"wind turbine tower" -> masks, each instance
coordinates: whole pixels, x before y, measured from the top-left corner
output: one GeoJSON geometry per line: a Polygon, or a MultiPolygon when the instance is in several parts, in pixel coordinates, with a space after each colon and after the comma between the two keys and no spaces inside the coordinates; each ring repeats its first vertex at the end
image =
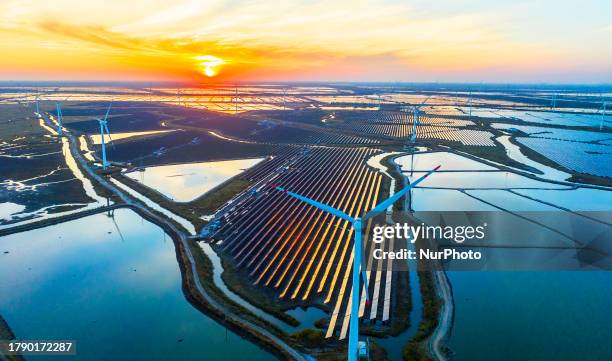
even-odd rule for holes
{"type": "Polygon", "coordinates": [[[98,118],[97,121],[98,120],[100,128],[101,141],[102,157],[102,165],[104,170],[106,170],[108,166],[107,158],[106,157],[106,153],[105,134],[107,134],[111,140],[109,131],[107,118],[109,114],[111,107],[110,103],[107,109],[107,110],[107,111],[103,119],[98,118]]]}
{"type": "Polygon", "coordinates": [[[57,102],[56,101],[57,117],[57,121],[58,129],[57,133],[59,138],[61,138],[63,134],[62,131],[62,120],[61,103],[57,102]]]}
{"type": "Polygon", "coordinates": [[[353,251],[354,253],[352,271],[352,289],[348,352],[347,357],[348,361],[357,361],[358,357],[359,320],[360,278],[363,277],[364,285],[367,299],[368,286],[367,279],[366,270],[363,266],[362,251],[362,225],[365,220],[372,218],[376,216],[384,211],[407,193],[414,187],[441,167],[439,166],[433,169],[409,185],[386,200],[376,206],[362,217],[358,217],[354,218],[343,212],[337,209],[309,198],[300,195],[286,190],[281,187],[276,187],[276,189],[288,195],[351,223],[353,229],[354,237],[353,251]]]}
{"type": "Polygon", "coordinates": [[[471,90],[468,97],[468,105],[469,117],[471,120],[472,114],[472,95],[471,90]]]}
{"type": "Polygon", "coordinates": [[[420,111],[419,107],[415,106],[413,108],[413,125],[412,132],[410,140],[413,143],[415,143],[417,139],[417,125],[419,121],[419,117],[420,111]]]}
{"type": "Polygon", "coordinates": [[[431,96],[429,96],[421,103],[412,107],[413,111],[413,126],[412,133],[410,139],[411,143],[415,143],[417,139],[417,126],[419,122],[419,118],[421,113],[420,108],[428,101],[431,96]]]}

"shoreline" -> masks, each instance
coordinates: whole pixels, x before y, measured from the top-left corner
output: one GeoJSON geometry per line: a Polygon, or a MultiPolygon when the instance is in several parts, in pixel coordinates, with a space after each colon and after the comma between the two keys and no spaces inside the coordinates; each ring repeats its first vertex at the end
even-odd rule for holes
{"type": "MultiPolygon", "coordinates": [[[[245,318],[238,314],[234,314],[230,306],[214,298],[203,285],[198,274],[198,268],[189,242],[191,242],[181,227],[166,219],[120,190],[108,180],[90,168],[86,161],[78,150],[77,140],[73,134],[67,132],[63,135],[68,138],[72,152],[78,164],[96,186],[96,191],[103,189],[105,193],[109,192],[118,198],[116,207],[126,207],[133,210],[145,219],[163,229],[171,238],[175,246],[176,255],[181,273],[184,294],[191,303],[208,316],[213,317],[219,322],[235,328],[238,335],[254,341],[261,346],[270,348],[274,353],[282,359],[301,360],[307,359],[300,351],[272,331],[269,331],[254,321],[245,318]]],[[[252,315],[259,323],[262,321],[252,315]]]]}
{"type": "MultiPolygon", "coordinates": [[[[418,271],[420,289],[423,306],[423,312],[422,319],[416,334],[412,337],[404,347],[402,353],[405,360],[416,358],[422,360],[432,359],[438,361],[446,361],[447,358],[443,349],[444,346],[442,342],[449,332],[452,321],[454,309],[453,304],[452,294],[448,280],[443,270],[430,270],[425,272],[418,271]],[[419,350],[422,346],[426,346],[426,355],[422,355],[419,350]],[[430,296],[432,286],[435,294],[430,296]],[[434,321],[433,329],[431,328],[434,321]],[[425,276],[429,273],[429,277],[425,276]],[[435,320],[431,318],[435,316],[435,320]]],[[[403,185],[407,184],[408,178],[399,169],[397,163],[395,163],[395,158],[400,157],[401,153],[394,156],[390,156],[385,159],[386,163],[393,166],[390,170],[393,177],[400,179],[403,185]]],[[[405,197],[403,201],[396,204],[403,210],[406,208],[405,203],[409,200],[405,197]]]]}

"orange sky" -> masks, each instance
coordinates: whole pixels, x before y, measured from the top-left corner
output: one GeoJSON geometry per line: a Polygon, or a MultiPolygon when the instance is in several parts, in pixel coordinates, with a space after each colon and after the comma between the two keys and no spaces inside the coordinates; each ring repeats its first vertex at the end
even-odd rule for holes
{"type": "Polygon", "coordinates": [[[612,25],[597,9],[598,4],[582,1],[555,2],[556,13],[546,13],[546,18],[537,18],[538,13],[551,7],[545,2],[536,5],[510,2],[465,1],[460,8],[452,1],[436,2],[435,7],[424,1],[392,1],[276,2],[201,0],[166,1],[70,0],[41,1],[5,0],[0,4],[0,44],[4,50],[0,62],[0,78],[10,80],[171,80],[203,82],[266,80],[424,81],[560,81],[609,82],[612,72],[610,64],[612,25]],[[564,11],[590,19],[579,24],[564,22],[564,11]]]}

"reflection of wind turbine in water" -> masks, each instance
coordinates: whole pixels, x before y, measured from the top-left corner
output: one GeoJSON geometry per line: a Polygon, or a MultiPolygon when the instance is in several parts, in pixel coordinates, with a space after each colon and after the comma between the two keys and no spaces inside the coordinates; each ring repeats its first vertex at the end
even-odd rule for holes
{"type": "MultiPolygon", "coordinates": [[[[126,241],[125,240],[119,227],[115,219],[114,214],[115,209],[109,209],[107,213],[107,217],[111,218],[114,225],[122,241],[126,241]]],[[[110,202],[108,197],[107,200],[107,207],[110,206],[110,202]]]]}
{"type": "Polygon", "coordinates": [[[125,239],[116,221],[114,215],[114,211],[116,210],[112,210],[111,212],[110,210],[111,216],[111,218],[116,229],[120,237],[123,242],[125,241],[125,239]]]}
{"type": "Polygon", "coordinates": [[[358,340],[359,332],[358,328],[360,291],[360,279],[363,279],[364,285],[366,292],[366,301],[369,302],[368,285],[366,269],[362,255],[362,222],[378,215],[384,211],[407,193],[414,187],[441,167],[438,166],[433,169],[386,200],[380,203],[368,212],[362,217],[354,218],[343,212],[335,208],[295,193],[288,191],[281,187],[276,187],[277,190],[281,191],[290,196],[351,223],[354,232],[352,280],[352,288],[350,320],[348,354],[348,361],[356,361],[358,354],[358,340]]]}
{"type": "Polygon", "coordinates": [[[104,170],[106,170],[108,166],[106,155],[105,132],[111,141],[112,141],[108,127],[108,123],[107,118],[109,114],[111,108],[111,104],[108,105],[107,111],[103,119],[97,118],[98,123],[99,121],[101,139],[102,159],[102,165],[104,170]]]}

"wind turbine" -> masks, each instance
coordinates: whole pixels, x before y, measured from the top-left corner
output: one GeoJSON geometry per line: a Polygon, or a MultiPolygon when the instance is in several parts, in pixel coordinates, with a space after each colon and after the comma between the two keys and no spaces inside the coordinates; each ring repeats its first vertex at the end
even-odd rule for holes
{"type": "Polygon", "coordinates": [[[413,111],[413,126],[412,133],[410,139],[411,143],[415,143],[417,138],[417,124],[419,121],[419,117],[421,112],[420,109],[428,100],[431,96],[429,96],[422,102],[418,105],[412,107],[413,111]]]}
{"type": "Polygon", "coordinates": [[[105,133],[110,137],[108,138],[112,140],[108,127],[108,123],[107,118],[109,114],[111,108],[111,104],[109,104],[106,114],[105,113],[104,119],[97,118],[98,123],[99,121],[101,139],[102,155],[102,161],[103,169],[106,170],[108,165],[107,159],[106,156],[105,133]]]}
{"type": "Polygon", "coordinates": [[[352,274],[352,294],[350,323],[348,353],[347,357],[348,361],[356,361],[358,357],[358,340],[359,332],[358,328],[359,320],[360,280],[360,273],[362,274],[367,298],[367,279],[365,267],[363,267],[362,273],[359,268],[363,265],[362,258],[362,222],[375,216],[381,213],[407,193],[414,187],[441,167],[438,166],[433,169],[409,185],[386,200],[380,203],[363,216],[354,218],[339,210],[330,206],[292,192],[288,191],[281,187],[276,187],[276,189],[288,195],[340,218],[352,224],[354,236],[354,241],[353,250],[354,254],[352,274]]]}
{"type": "Polygon", "coordinates": [[[551,109],[554,111],[556,107],[556,97],[557,97],[556,93],[554,93],[552,94],[551,103],[551,109]]]}
{"type": "Polygon", "coordinates": [[[468,105],[469,117],[471,120],[472,114],[472,93],[470,90],[468,98],[468,105]]]}
{"type": "Polygon", "coordinates": [[[62,120],[61,103],[57,102],[56,101],[57,117],[58,129],[57,134],[58,132],[58,138],[61,138],[62,136],[62,120]]]}
{"type": "Polygon", "coordinates": [[[36,109],[36,114],[39,118],[40,117],[39,104],[39,95],[36,95],[35,101],[36,109]]]}

